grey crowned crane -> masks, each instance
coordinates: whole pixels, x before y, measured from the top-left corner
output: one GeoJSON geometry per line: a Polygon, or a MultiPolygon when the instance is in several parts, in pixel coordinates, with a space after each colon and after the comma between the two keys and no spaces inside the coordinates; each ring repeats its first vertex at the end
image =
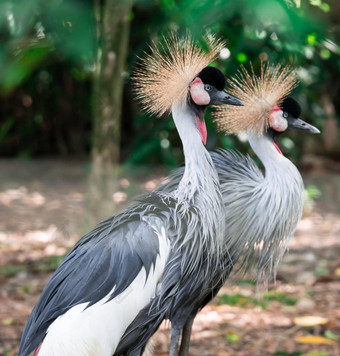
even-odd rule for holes
{"type": "MultiPolygon", "coordinates": [[[[227,110],[218,107],[214,115],[219,127],[229,133],[235,133],[241,128],[247,131],[249,143],[264,167],[265,173],[260,170],[250,156],[244,156],[232,150],[220,150],[210,154],[218,173],[225,212],[225,227],[224,242],[226,249],[218,268],[209,277],[214,288],[203,298],[196,299],[194,308],[184,327],[179,355],[183,356],[188,354],[192,323],[196,313],[206,305],[217,293],[227,279],[236,262],[247,268],[251,262],[258,261],[258,280],[267,279],[270,272],[275,271],[286,249],[290,238],[294,233],[302,214],[304,185],[300,174],[291,161],[284,157],[276,142],[278,136],[288,130],[298,130],[311,133],[319,133],[318,129],[300,119],[301,107],[293,98],[286,96],[296,84],[295,75],[289,68],[262,66],[260,76],[250,75],[243,69],[240,76],[231,80],[231,93],[241,99],[246,104],[242,107],[234,107],[227,110]]],[[[179,168],[172,176],[170,181],[157,189],[161,191],[171,191],[178,185],[183,173],[183,168],[179,168]]]]}
{"type": "Polygon", "coordinates": [[[204,52],[188,37],[181,41],[174,36],[162,47],[169,52],[162,53],[156,49],[142,61],[142,65],[135,75],[136,89],[145,107],[152,113],[162,114],[171,110],[175,124],[183,144],[186,166],[182,178],[173,192],[153,192],[144,197],[136,204],[101,222],[72,248],[45,287],[28,320],[22,336],[19,356],[84,356],[141,355],[150,336],[155,332],[162,320],[167,318],[172,321],[173,331],[170,355],[175,355],[180,330],[186,321],[187,310],[203,289],[212,288],[206,276],[214,270],[224,250],[223,242],[224,222],[223,203],[217,174],[210,156],[204,146],[206,135],[204,115],[207,106],[211,104],[243,105],[240,101],[223,91],[225,84],[224,75],[217,69],[208,66],[220,51],[223,43],[210,39],[210,52],[204,52]]]}

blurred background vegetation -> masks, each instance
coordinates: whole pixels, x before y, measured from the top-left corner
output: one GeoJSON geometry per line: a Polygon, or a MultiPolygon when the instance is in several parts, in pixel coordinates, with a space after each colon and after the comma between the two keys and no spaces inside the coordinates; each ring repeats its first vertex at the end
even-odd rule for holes
{"type": "MultiPolygon", "coordinates": [[[[297,134],[284,137],[281,142],[283,151],[297,162],[305,152],[339,159],[338,129],[340,106],[340,51],[338,46],[340,34],[340,1],[320,0],[139,0],[134,1],[90,0],[1,0],[0,7],[0,156],[28,159],[39,157],[88,157],[93,143],[107,142],[99,135],[102,128],[112,125],[116,130],[108,133],[113,145],[110,149],[116,152],[106,159],[134,164],[161,164],[174,167],[183,161],[180,143],[171,118],[155,119],[143,114],[133,99],[130,76],[139,55],[147,49],[151,39],[157,40],[161,34],[173,30],[185,33],[188,29],[198,41],[205,31],[211,31],[228,41],[216,64],[224,73],[234,74],[242,63],[254,62],[255,68],[261,60],[288,63],[297,68],[300,84],[293,95],[302,103],[304,118],[324,131],[320,137],[297,134]],[[97,121],[106,113],[104,105],[113,106],[104,124],[97,121]],[[111,104],[103,103],[106,94],[111,104]],[[110,72],[110,64],[116,68],[110,72]]],[[[247,151],[247,145],[236,138],[216,134],[213,124],[208,121],[208,150],[219,146],[247,151]]]]}

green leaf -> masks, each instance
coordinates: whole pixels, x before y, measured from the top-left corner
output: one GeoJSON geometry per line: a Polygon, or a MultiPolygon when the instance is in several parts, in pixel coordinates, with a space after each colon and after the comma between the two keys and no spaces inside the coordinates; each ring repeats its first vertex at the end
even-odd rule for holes
{"type": "Polygon", "coordinates": [[[6,135],[9,131],[13,125],[14,123],[14,119],[12,118],[8,118],[0,127],[0,144],[3,141],[6,135]]]}
{"type": "Polygon", "coordinates": [[[329,270],[327,268],[319,267],[320,268],[316,268],[314,271],[314,274],[317,276],[324,276],[329,274],[329,270]]]}
{"type": "Polygon", "coordinates": [[[25,270],[25,268],[24,266],[8,265],[6,266],[0,266],[0,275],[3,275],[7,277],[12,276],[16,274],[25,270]]]}
{"type": "Polygon", "coordinates": [[[322,49],[320,52],[321,57],[324,59],[329,59],[331,56],[331,52],[327,49],[322,49]]]}
{"type": "Polygon", "coordinates": [[[325,335],[326,338],[333,340],[340,340],[340,336],[336,334],[335,334],[331,331],[330,330],[326,330],[324,335],[325,335]]]}
{"type": "Polygon", "coordinates": [[[248,59],[247,55],[245,53],[241,52],[237,54],[236,58],[238,62],[243,63],[247,61],[248,59]]]}
{"type": "Polygon", "coordinates": [[[33,70],[39,66],[42,63],[52,50],[52,46],[45,42],[43,43],[33,43],[26,46],[20,49],[17,56],[8,61],[0,71],[1,75],[0,89],[3,93],[7,93],[11,91],[14,87],[20,84],[25,80],[26,80],[33,70]]]}
{"type": "Polygon", "coordinates": [[[232,332],[228,332],[226,335],[227,342],[228,340],[231,343],[235,343],[239,341],[240,339],[240,338],[236,333],[232,332]]]}
{"type": "Polygon", "coordinates": [[[312,34],[308,34],[306,40],[309,45],[315,46],[317,42],[317,40],[316,33],[310,33],[312,34]]]}
{"type": "Polygon", "coordinates": [[[272,290],[263,296],[263,299],[266,301],[277,301],[283,304],[289,305],[292,306],[296,305],[297,301],[297,298],[287,296],[285,293],[274,290],[272,290]]]}

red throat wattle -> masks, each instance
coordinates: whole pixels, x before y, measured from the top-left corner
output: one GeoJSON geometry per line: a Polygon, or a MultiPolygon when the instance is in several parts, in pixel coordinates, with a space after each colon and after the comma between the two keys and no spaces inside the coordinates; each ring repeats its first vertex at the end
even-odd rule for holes
{"type": "Polygon", "coordinates": [[[273,139],[272,142],[275,147],[279,153],[279,154],[283,155],[282,151],[280,149],[276,143],[275,143],[273,139]]]}
{"type": "Polygon", "coordinates": [[[206,145],[207,135],[207,130],[206,125],[204,120],[202,121],[197,117],[196,116],[197,126],[200,133],[203,144],[206,145]]]}

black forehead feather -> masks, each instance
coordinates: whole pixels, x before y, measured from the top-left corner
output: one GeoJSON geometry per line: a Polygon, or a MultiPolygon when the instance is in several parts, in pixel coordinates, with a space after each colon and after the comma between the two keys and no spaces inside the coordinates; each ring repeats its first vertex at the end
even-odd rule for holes
{"type": "Polygon", "coordinates": [[[198,75],[198,77],[202,80],[204,84],[208,84],[213,86],[218,90],[223,90],[225,86],[225,78],[222,72],[218,69],[214,67],[205,67],[198,75]]]}
{"type": "Polygon", "coordinates": [[[296,101],[292,98],[290,97],[286,97],[280,105],[280,108],[285,112],[286,112],[296,118],[299,118],[301,114],[301,108],[298,102],[296,101]]]}

